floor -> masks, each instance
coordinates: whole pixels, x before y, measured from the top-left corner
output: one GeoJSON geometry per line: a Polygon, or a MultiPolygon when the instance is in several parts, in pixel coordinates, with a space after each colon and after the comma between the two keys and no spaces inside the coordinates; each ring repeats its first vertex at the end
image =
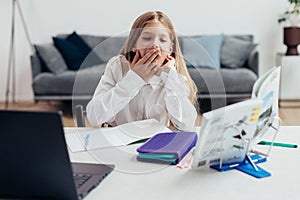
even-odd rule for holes
{"type": "MultiPolygon", "coordinates": [[[[75,121],[72,116],[71,110],[66,109],[66,107],[70,107],[70,105],[65,105],[59,102],[51,101],[52,102],[42,101],[37,103],[29,102],[23,102],[11,103],[8,105],[8,109],[17,110],[24,110],[45,111],[51,111],[62,110],[64,114],[63,117],[63,122],[64,126],[69,127],[75,126],[75,121]]],[[[300,126],[300,107],[280,107],[279,110],[279,115],[282,121],[281,124],[285,126],[300,126]]],[[[0,109],[5,109],[5,104],[2,102],[0,102],[0,109]]]]}
{"type": "MultiPolygon", "coordinates": [[[[55,111],[59,110],[63,111],[63,125],[66,127],[73,127],[75,126],[75,122],[73,118],[70,110],[65,110],[67,109],[65,108],[70,106],[66,106],[60,102],[52,101],[51,102],[45,101],[41,101],[37,103],[31,102],[21,102],[11,103],[8,105],[8,109],[15,110],[24,110],[43,111],[55,111]]],[[[5,109],[5,104],[2,102],[0,102],[0,109],[5,109]]]]}

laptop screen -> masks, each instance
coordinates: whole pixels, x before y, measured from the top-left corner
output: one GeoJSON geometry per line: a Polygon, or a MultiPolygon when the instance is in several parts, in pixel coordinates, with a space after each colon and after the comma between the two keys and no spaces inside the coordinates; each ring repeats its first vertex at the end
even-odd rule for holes
{"type": "MultiPolygon", "coordinates": [[[[1,137],[0,144],[0,157],[1,161],[0,170],[0,197],[27,198],[37,198],[41,199],[45,198],[64,199],[77,199],[84,196],[79,194],[78,190],[76,190],[73,175],[72,165],[71,165],[65,141],[64,132],[60,114],[56,112],[5,111],[0,111],[0,119],[1,123],[0,130],[1,137]]],[[[99,179],[102,180],[105,175],[112,171],[113,167],[105,167],[99,164],[101,168],[98,172],[99,179]]],[[[87,188],[89,191],[91,188],[87,188]]]]}

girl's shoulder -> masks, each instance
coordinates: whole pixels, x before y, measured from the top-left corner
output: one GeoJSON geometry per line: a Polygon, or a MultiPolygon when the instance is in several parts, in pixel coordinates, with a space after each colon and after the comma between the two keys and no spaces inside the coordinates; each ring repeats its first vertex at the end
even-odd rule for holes
{"type": "Polygon", "coordinates": [[[127,59],[126,59],[124,55],[119,55],[112,57],[107,63],[107,64],[106,68],[116,73],[120,72],[120,74],[124,75],[130,68],[130,64],[127,59]]]}
{"type": "Polygon", "coordinates": [[[125,57],[124,55],[119,55],[112,57],[109,61],[108,59],[107,66],[107,67],[114,68],[120,68],[122,64],[122,63],[126,63],[130,64],[129,63],[125,57]]]}
{"type": "Polygon", "coordinates": [[[122,57],[126,58],[122,55],[118,55],[116,56],[115,56],[108,60],[107,65],[116,65],[120,64],[121,59],[124,59],[122,57]]]}

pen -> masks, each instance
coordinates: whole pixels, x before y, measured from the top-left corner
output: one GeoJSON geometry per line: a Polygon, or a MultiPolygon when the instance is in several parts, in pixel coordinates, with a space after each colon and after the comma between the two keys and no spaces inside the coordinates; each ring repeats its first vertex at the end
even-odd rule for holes
{"type": "Polygon", "coordinates": [[[87,148],[89,142],[90,134],[86,134],[85,139],[85,148],[87,148]]]}
{"type": "Polygon", "coordinates": [[[135,144],[142,143],[146,142],[149,138],[144,138],[130,143],[128,144],[126,145],[131,145],[135,144]]]}
{"type": "Polygon", "coordinates": [[[271,145],[281,147],[293,148],[297,148],[297,144],[293,144],[283,143],[273,142],[273,145],[272,142],[265,141],[261,141],[257,144],[262,145],[271,145]]]}

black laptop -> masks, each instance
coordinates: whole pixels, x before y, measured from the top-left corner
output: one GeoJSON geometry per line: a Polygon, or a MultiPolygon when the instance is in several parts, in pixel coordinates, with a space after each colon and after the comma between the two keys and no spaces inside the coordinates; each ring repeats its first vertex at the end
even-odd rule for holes
{"type": "Polygon", "coordinates": [[[94,188],[114,169],[114,165],[78,163],[70,163],[69,157],[65,140],[61,117],[60,113],[46,112],[18,111],[10,111],[0,110],[0,198],[45,199],[65,199],[76,200],[84,197],[94,188]]]}

